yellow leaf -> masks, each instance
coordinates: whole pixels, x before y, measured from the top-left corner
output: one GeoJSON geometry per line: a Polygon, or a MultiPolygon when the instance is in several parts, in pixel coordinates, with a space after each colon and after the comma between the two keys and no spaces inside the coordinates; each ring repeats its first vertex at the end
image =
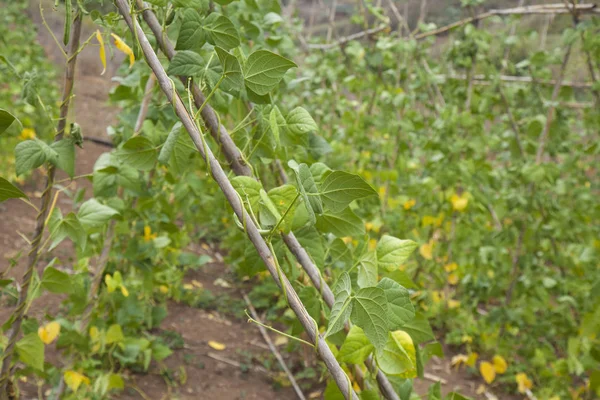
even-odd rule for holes
{"type": "Polygon", "coordinates": [[[451,196],[450,200],[452,204],[453,210],[461,212],[465,210],[468,204],[468,198],[466,193],[463,193],[460,197],[456,194],[455,194],[451,196]]]}
{"type": "Polygon", "coordinates": [[[48,344],[52,343],[58,336],[60,332],[61,327],[59,323],[54,321],[38,328],[38,335],[44,344],[48,344]]]}
{"type": "Polygon", "coordinates": [[[480,384],[476,390],[476,393],[480,395],[484,394],[486,391],[485,385],[482,384],[481,386],[480,384]]]}
{"type": "Polygon", "coordinates": [[[450,309],[454,309],[460,307],[461,302],[457,300],[450,299],[449,301],[448,299],[448,308],[450,309]]]}
{"type": "Polygon", "coordinates": [[[116,45],[117,49],[129,56],[130,65],[130,69],[133,66],[135,59],[135,58],[134,54],[131,48],[119,37],[113,33],[111,33],[112,38],[113,36],[115,47],[116,45]]]}
{"type": "Polygon", "coordinates": [[[451,358],[451,366],[456,366],[457,368],[460,367],[461,364],[466,364],[468,359],[469,358],[465,355],[463,354],[459,354],[451,358]]]}
{"type": "Polygon", "coordinates": [[[103,66],[103,71],[102,69],[101,75],[105,74],[106,68],[106,56],[103,38],[102,35],[98,29],[96,32],[96,38],[99,43],[100,46],[99,51],[99,55],[101,62],[103,66]]]}
{"type": "Polygon", "coordinates": [[[457,270],[458,266],[456,262],[454,262],[449,264],[448,264],[444,266],[445,271],[449,273],[454,271],[457,270]]]}
{"type": "Polygon", "coordinates": [[[470,353],[468,358],[466,362],[466,365],[470,367],[474,367],[477,361],[478,357],[478,353],[474,352],[473,352],[471,353],[470,353]]]}
{"type": "Polygon", "coordinates": [[[129,295],[129,293],[125,286],[120,286],[121,293],[122,293],[124,297],[128,297],[129,295]]]}
{"type": "Polygon", "coordinates": [[[156,233],[152,233],[151,229],[152,228],[146,225],[147,226],[144,226],[144,239],[145,241],[149,241],[154,239],[158,236],[157,235],[156,233]]]}
{"type": "Polygon", "coordinates": [[[461,342],[464,343],[471,343],[473,342],[473,338],[469,335],[466,335],[466,334],[461,337],[461,342]]]}
{"type": "Polygon", "coordinates": [[[492,360],[496,373],[501,374],[505,373],[507,369],[507,363],[505,359],[501,356],[499,355],[495,355],[492,360]]]}
{"type": "Polygon", "coordinates": [[[168,287],[169,286],[164,285],[160,285],[159,287],[159,291],[164,294],[167,294],[169,290],[168,287]]]}
{"type": "Polygon", "coordinates": [[[195,286],[199,288],[203,288],[203,284],[200,282],[196,280],[192,280],[191,283],[195,286]]]}
{"type": "Polygon", "coordinates": [[[490,384],[494,381],[496,374],[494,367],[490,362],[485,361],[480,364],[480,372],[486,383],[490,384]]]}
{"type": "Polygon", "coordinates": [[[451,285],[455,285],[458,283],[459,279],[458,275],[455,273],[450,273],[447,278],[447,282],[451,285]]]}
{"type": "Polygon", "coordinates": [[[97,327],[96,326],[92,326],[89,330],[89,334],[90,338],[95,342],[99,335],[99,331],[97,327]]]}
{"type": "Polygon", "coordinates": [[[373,225],[374,226],[372,222],[366,222],[365,224],[365,228],[367,232],[371,231],[373,229],[373,225]]]}
{"type": "Polygon", "coordinates": [[[416,200],[415,199],[411,199],[404,202],[403,207],[406,210],[410,210],[416,204],[416,200]]]}
{"type": "Polygon", "coordinates": [[[194,290],[194,286],[192,284],[186,283],[187,284],[183,284],[183,288],[186,290],[194,290]]]}
{"type": "Polygon", "coordinates": [[[533,383],[532,382],[525,373],[520,373],[516,375],[515,379],[518,385],[518,389],[519,393],[526,393],[527,390],[532,388],[533,387],[533,383]]]}
{"type": "Polygon", "coordinates": [[[210,340],[212,341],[208,341],[208,345],[212,348],[216,350],[221,351],[225,349],[226,347],[225,345],[219,342],[210,340]]]}
{"type": "Polygon", "coordinates": [[[377,246],[377,240],[375,239],[370,239],[368,243],[368,249],[371,250],[375,250],[377,246]]]}
{"type": "Polygon", "coordinates": [[[433,256],[433,242],[429,242],[429,243],[422,244],[419,249],[419,252],[421,256],[427,260],[432,260],[433,256]]]}
{"type": "Polygon", "coordinates": [[[274,339],[274,343],[276,346],[280,346],[285,345],[289,342],[288,338],[284,336],[279,335],[274,339]]]}
{"type": "Polygon", "coordinates": [[[36,135],[35,130],[34,130],[30,128],[25,128],[21,131],[20,138],[22,140],[31,140],[36,138],[36,135]]]}
{"type": "Polygon", "coordinates": [[[74,392],[76,392],[82,383],[89,385],[90,381],[88,377],[75,371],[69,370],[64,372],[64,376],[65,382],[70,389],[74,392]]]}

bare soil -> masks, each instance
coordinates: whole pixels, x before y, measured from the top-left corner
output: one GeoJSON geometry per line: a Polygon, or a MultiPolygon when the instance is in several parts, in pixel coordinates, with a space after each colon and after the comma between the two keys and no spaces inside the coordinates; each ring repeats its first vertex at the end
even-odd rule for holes
{"type": "MultiPolygon", "coordinates": [[[[295,399],[295,395],[291,387],[281,387],[280,370],[272,355],[266,348],[257,328],[244,319],[171,302],[168,306],[168,316],[162,323],[161,330],[177,332],[183,338],[185,345],[160,364],[152,364],[147,374],[130,373],[125,392],[114,397],[125,399],[224,399],[295,399]],[[223,351],[215,351],[208,344],[212,339],[227,346],[223,351]]],[[[106,128],[115,122],[119,110],[108,105],[108,93],[113,84],[111,80],[122,58],[111,59],[107,74],[100,76],[101,68],[96,46],[89,46],[78,56],[74,107],[70,120],[80,123],[84,135],[107,138],[106,128]]],[[[28,249],[27,243],[18,233],[29,237],[34,227],[35,213],[27,204],[11,199],[0,207],[0,272],[8,268],[10,259],[21,250],[25,255],[28,249]]],[[[216,296],[226,295],[233,299],[241,300],[241,287],[235,284],[228,267],[221,262],[212,262],[186,277],[189,281],[196,280],[216,296]],[[231,289],[213,284],[218,277],[232,283],[231,289]]],[[[474,392],[482,381],[461,371],[451,370],[448,359],[431,361],[427,373],[444,380],[443,393],[455,390],[475,398],[484,398],[474,392]]],[[[39,28],[38,39],[45,49],[48,56],[62,72],[64,68],[64,60],[51,37],[42,25],[36,4],[30,11],[31,18],[39,28]]],[[[86,141],[85,148],[77,150],[76,175],[91,173],[95,160],[108,148],[86,141]]],[[[33,318],[40,318],[46,313],[56,314],[59,310],[60,297],[47,294],[32,304],[29,315],[33,318]]],[[[45,176],[37,172],[23,188],[38,205],[45,176]]],[[[51,28],[58,36],[62,31],[62,18],[46,6],[46,18],[51,28]]],[[[324,385],[301,380],[306,397],[320,398],[324,385]]],[[[72,262],[75,253],[70,244],[60,246],[57,255],[65,268],[72,262]]],[[[301,367],[303,355],[285,353],[285,346],[281,346],[280,351],[294,371],[301,367]]],[[[37,390],[33,385],[20,383],[23,399],[37,398],[37,390]]],[[[24,256],[8,274],[11,278],[21,279],[25,267],[24,256]]],[[[415,381],[415,392],[425,395],[432,381],[424,379],[415,381]]],[[[13,307],[0,303],[0,320],[7,320],[13,307]]],[[[71,207],[67,197],[61,197],[57,205],[67,210],[71,207]]],[[[199,252],[208,252],[216,259],[220,259],[217,249],[207,249],[205,245],[199,252]]],[[[60,357],[49,349],[48,359],[60,364],[60,357]]],[[[91,193],[91,185],[87,180],[76,183],[91,193]]],[[[84,40],[94,31],[88,26],[83,33],[84,40]]],[[[43,258],[37,268],[42,268],[48,260],[43,258]]]]}

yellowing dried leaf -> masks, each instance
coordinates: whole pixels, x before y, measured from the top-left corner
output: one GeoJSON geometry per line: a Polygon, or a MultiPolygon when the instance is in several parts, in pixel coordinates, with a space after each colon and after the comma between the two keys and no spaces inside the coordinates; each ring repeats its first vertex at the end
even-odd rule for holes
{"type": "Polygon", "coordinates": [[[453,271],[457,270],[458,266],[456,262],[451,262],[453,263],[446,264],[444,267],[445,271],[449,273],[453,272],[453,271]]]}
{"type": "Polygon", "coordinates": [[[89,378],[82,374],[71,370],[69,370],[64,372],[64,378],[65,382],[70,389],[75,393],[83,382],[89,386],[90,382],[89,378]]]}
{"type": "Polygon", "coordinates": [[[277,347],[278,346],[286,345],[288,342],[289,341],[287,337],[283,336],[278,336],[274,339],[274,343],[277,347]]]}
{"type": "Polygon", "coordinates": [[[507,369],[507,363],[505,359],[501,356],[499,355],[495,355],[492,360],[496,373],[501,374],[505,373],[507,369]]]}
{"type": "Polygon", "coordinates": [[[194,290],[194,286],[192,284],[186,283],[182,285],[185,290],[194,290]]]}
{"type": "Polygon", "coordinates": [[[416,200],[414,199],[410,199],[403,203],[403,208],[406,210],[410,210],[416,204],[416,200]]]}
{"type": "Polygon", "coordinates": [[[493,365],[489,362],[485,361],[480,364],[480,372],[486,383],[490,384],[494,381],[496,376],[496,372],[493,365]]]}
{"type": "Polygon", "coordinates": [[[54,321],[38,328],[38,335],[44,344],[49,344],[53,342],[58,336],[60,332],[61,327],[59,323],[54,321]]]}
{"type": "Polygon", "coordinates": [[[225,349],[226,347],[225,345],[221,343],[216,341],[210,340],[209,342],[208,340],[208,345],[212,348],[216,350],[221,351],[225,349]]]}
{"type": "Polygon", "coordinates": [[[421,256],[427,260],[432,260],[433,256],[433,242],[427,242],[429,243],[422,244],[419,249],[419,252],[421,256]]]}
{"type": "Polygon", "coordinates": [[[191,282],[194,286],[199,288],[203,288],[203,284],[200,282],[196,280],[192,280],[191,282]]]}
{"type": "Polygon", "coordinates": [[[474,352],[473,352],[471,353],[470,353],[468,358],[466,362],[466,365],[470,367],[474,367],[477,361],[478,357],[478,353],[474,352]]]}
{"type": "Polygon", "coordinates": [[[102,69],[101,75],[105,74],[106,68],[106,56],[103,38],[102,35],[98,29],[96,32],[96,38],[100,46],[99,51],[99,55],[101,62],[103,66],[103,71],[102,69]]]}
{"type": "Polygon", "coordinates": [[[169,290],[168,286],[164,285],[160,285],[159,287],[159,291],[164,294],[167,294],[169,290]]]}
{"type": "Polygon", "coordinates": [[[518,385],[518,389],[519,393],[526,393],[527,390],[532,388],[533,387],[533,383],[528,377],[525,373],[520,373],[516,375],[515,379],[518,385]]]}
{"type": "Polygon", "coordinates": [[[36,134],[34,129],[28,128],[24,128],[21,132],[19,137],[20,137],[21,140],[31,140],[36,138],[36,134]]]}
{"type": "Polygon", "coordinates": [[[447,278],[447,282],[451,285],[455,285],[458,283],[459,279],[458,275],[455,273],[450,273],[447,278]]]}
{"type": "Polygon", "coordinates": [[[111,33],[111,37],[112,36],[114,40],[114,44],[117,48],[119,50],[125,54],[129,56],[130,65],[130,69],[132,67],[135,61],[135,57],[133,52],[131,48],[119,37],[113,33],[111,33]]]}
{"type": "Polygon", "coordinates": [[[459,354],[451,358],[451,366],[456,366],[457,368],[460,367],[461,364],[466,364],[468,359],[469,358],[465,355],[463,354],[459,354]]]}
{"type": "Polygon", "coordinates": [[[129,293],[126,287],[121,285],[120,287],[121,293],[122,293],[124,297],[128,297],[129,295],[129,293]]]}
{"type": "Polygon", "coordinates": [[[452,195],[450,199],[451,205],[452,203],[453,210],[461,212],[465,210],[468,204],[468,198],[466,193],[463,193],[460,197],[456,194],[452,195]]]}
{"type": "Polygon", "coordinates": [[[447,304],[449,309],[454,309],[460,307],[461,303],[460,301],[452,299],[450,299],[447,304]]]}

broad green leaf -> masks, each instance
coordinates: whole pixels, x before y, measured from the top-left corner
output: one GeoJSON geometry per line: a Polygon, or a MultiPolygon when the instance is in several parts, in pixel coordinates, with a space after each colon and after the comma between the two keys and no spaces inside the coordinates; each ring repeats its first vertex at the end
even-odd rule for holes
{"type": "Polygon", "coordinates": [[[71,284],[70,276],[64,272],[60,271],[53,267],[47,267],[44,271],[42,276],[41,283],[41,287],[53,293],[69,293],[71,290],[71,284]]]}
{"type": "Polygon", "coordinates": [[[318,268],[322,270],[325,262],[325,250],[322,236],[314,227],[310,226],[311,227],[306,227],[293,231],[296,237],[302,246],[308,253],[310,257],[318,268]]]}
{"type": "Polygon", "coordinates": [[[354,296],[351,318],[352,322],[363,329],[367,337],[374,346],[378,352],[382,350],[386,344],[389,330],[386,321],[388,308],[387,307],[387,300],[383,289],[376,287],[361,288],[358,293],[354,296]]]}
{"type": "Polygon", "coordinates": [[[365,229],[363,222],[349,207],[339,212],[335,213],[327,212],[317,217],[316,227],[321,231],[331,233],[339,237],[354,236],[364,235],[365,229]]]}
{"type": "Polygon", "coordinates": [[[369,251],[362,255],[359,261],[358,267],[358,271],[357,282],[359,287],[364,288],[362,287],[376,286],[378,279],[378,268],[377,259],[374,251],[369,251]]]}
{"type": "Polygon", "coordinates": [[[38,370],[44,370],[44,365],[45,351],[44,344],[41,340],[36,332],[33,332],[26,335],[16,343],[16,351],[21,362],[38,370]]]}
{"type": "Polygon", "coordinates": [[[379,266],[383,267],[390,271],[396,269],[407,260],[418,245],[417,243],[411,240],[402,240],[392,236],[387,235],[383,235],[379,241],[376,249],[379,266]]]}
{"type": "Polygon", "coordinates": [[[298,66],[295,63],[285,58],[267,50],[258,50],[249,55],[244,67],[244,74],[246,86],[258,95],[265,95],[275,89],[288,69],[298,66]]]}
{"type": "Polygon", "coordinates": [[[393,331],[401,328],[415,317],[415,312],[414,307],[410,301],[410,295],[407,289],[406,289],[391,279],[387,278],[384,278],[376,285],[380,288],[384,290],[388,303],[388,317],[387,315],[388,328],[393,331]]]}
{"type": "Polygon", "coordinates": [[[223,69],[222,73],[225,77],[220,87],[224,90],[236,94],[239,92],[244,83],[241,67],[238,60],[234,55],[219,47],[215,47],[215,52],[216,52],[223,69]]]}
{"type": "Polygon", "coordinates": [[[340,211],[345,208],[354,200],[370,196],[377,195],[377,192],[360,176],[342,171],[333,171],[324,180],[319,191],[325,205],[328,209],[334,212],[340,211]]]}
{"type": "Polygon", "coordinates": [[[175,49],[178,50],[187,50],[198,51],[202,48],[206,41],[206,35],[203,28],[202,17],[199,12],[192,8],[186,8],[181,15],[182,21],[175,49]]]}
{"type": "Polygon", "coordinates": [[[244,202],[248,201],[255,212],[258,211],[258,205],[260,198],[260,192],[262,188],[262,184],[256,180],[250,177],[244,176],[238,176],[231,179],[232,185],[239,194],[244,202]]]}
{"type": "Polygon", "coordinates": [[[298,201],[296,197],[298,193],[297,189],[293,185],[286,184],[269,190],[268,195],[272,201],[282,217],[287,211],[287,215],[281,223],[279,229],[286,233],[290,231],[292,223],[294,218],[295,210],[298,205],[298,201]]]}
{"type": "Polygon", "coordinates": [[[128,140],[118,152],[118,156],[121,161],[127,165],[136,169],[146,171],[153,169],[157,157],[155,148],[152,142],[148,138],[141,136],[137,136],[128,140]]]}
{"type": "Polygon", "coordinates": [[[52,240],[49,250],[54,249],[63,240],[68,237],[83,250],[87,242],[87,235],[85,230],[75,214],[70,212],[66,217],[60,219],[55,223],[50,224],[49,228],[52,240]]]}
{"type": "Polygon", "coordinates": [[[403,325],[402,330],[408,333],[416,344],[420,344],[435,339],[434,335],[429,322],[425,316],[419,313],[415,313],[415,318],[408,322],[403,325]]]}
{"type": "Polygon", "coordinates": [[[317,124],[308,112],[304,108],[300,107],[295,107],[292,111],[288,113],[286,120],[289,130],[293,133],[299,135],[308,135],[309,132],[314,132],[318,130],[317,124]]]}
{"type": "Polygon", "coordinates": [[[428,399],[426,400],[442,400],[441,386],[440,382],[436,382],[430,386],[428,392],[428,399]]]}
{"type": "Polygon", "coordinates": [[[317,290],[314,286],[305,286],[297,293],[300,298],[310,316],[316,321],[320,320],[321,306],[321,297],[317,290]]]}
{"type": "Polygon", "coordinates": [[[313,177],[317,185],[320,185],[323,181],[332,171],[326,164],[319,162],[315,163],[314,163],[310,166],[310,170],[313,177]]]}
{"type": "Polygon", "coordinates": [[[352,252],[344,241],[339,238],[335,238],[331,243],[329,247],[328,252],[330,258],[330,262],[334,267],[342,269],[350,268],[353,260],[352,252]]]}
{"type": "Polygon", "coordinates": [[[445,400],[472,400],[470,397],[466,397],[456,392],[451,392],[446,395],[445,400]]]}
{"type": "Polygon", "coordinates": [[[124,337],[121,326],[117,324],[113,324],[107,330],[105,339],[107,344],[116,343],[122,342],[124,339],[124,337]]]}
{"type": "Polygon", "coordinates": [[[92,198],[81,205],[79,210],[77,216],[84,228],[100,226],[106,222],[112,217],[119,214],[117,211],[110,207],[104,205],[92,198]]]}
{"type": "Polygon", "coordinates": [[[325,337],[336,333],[343,329],[345,323],[348,319],[352,311],[353,304],[351,296],[351,290],[352,292],[350,277],[345,271],[338,279],[333,289],[333,292],[335,296],[335,301],[332,307],[327,332],[326,330],[325,337]]]}
{"type": "Polygon", "coordinates": [[[171,157],[169,161],[169,165],[172,169],[173,173],[177,175],[182,175],[189,167],[193,165],[192,159],[196,152],[193,148],[194,145],[190,137],[185,133],[179,135],[172,152],[171,157]]]}
{"type": "Polygon", "coordinates": [[[12,198],[24,198],[28,199],[28,196],[18,188],[5,179],[0,176],[0,203],[12,198]]]}
{"type": "MultiPolygon", "coordinates": [[[[194,9],[203,14],[207,12],[209,8],[209,0],[173,0],[172,2],[174,7],[179,8],[190,8],[194,9]]],[[[166,0],[157,0],[164,4],[158,4],[156,5],[166,6],[167,4],[166,0]]]]}
{"type": "Polygon", "coordinates": [[[345,397],[338,387],[335,381],[330,379],[327,383],[327,385],[323,394],[323,400],[345,400],[345,397]]]}
{"type": "Polygon", "coordinates": [[[322,203],[316,185],[309,167],[304,163],[298,165],[294,160],[290,160],[288,164],[295,174],[297,184],[304,201],[311,223],[316,222],[315,213],[321,214],[323,211],[322,203]]]}
{"type": "Polygon", "coordinates": [[[338,356],[339,361],[354,364],[361,364],[368,356],[372,352],[374,348],[367,338],[362,329],[354,324],[350,330],[345,340],[340,349],[338,356]]]}
{"type": "Polygon", "coordinates": [[[240,45],[239,35],[235,26],[227,17],[216,13],[213,13],[203,20],[203,27],[208,35],[208,41],[212,44],[227,50],[231,49],[240,45]]]}
{"type": "Polygon", "coordinates": [[[183,50],[177,52],[173,58],[172,58],[168,68],[167,73],[171,75],[190,76],[192,77],[201,75],[204,71],[205,65],[203,58],[196,52],[188,50],[183,50]]]}
{"type": "Polygon", "coordinates": [[[42,165],[44,162],[49,161],[55,163],[58,156],[57,152],[45,143],[37,139],[33,140],[27,140],[20,143],[15,147],[15,158],[16,174],[20,175],[25,173],[42,165]]]}
{"type": "Polygon", "coordinates": [[[261,224],[267,226],[275,226],[282,217],[278,209],[265,191],[262,188],[259,192],[260,199],[259,204],[259,219],[261,224]]]}
{"type": "Polygon", "coordinates": [[[386,374],[400,376],[406,378],[411,378],[416,377],[416,350],[410,336],[406,332],[400,331],[389,332],[385,346],[383,350],[375,355],[377,364],[382,371],[386,374]]]}
{"type": "Polygon", "coordinates": [[[20,123],[20,121],[13,115],[9,112],[1,108],[0,109],[0,134],[4,133],[11,125],[15,120],[20,123]]]}
{"type": "Polygon", "coordinates": [[[168,164],[179,137],[183,130],[182,122],[176,122],[172,128],[165,142],[162,147],[158,157],[158,162],[162,164],[168,164]]]}
{"type": "Polygon", "coordinates": [[[75,174],[75,146],[71,138],[64,138],[58,142],[54,142],[49,146],[57,153],[56,166],[64,171],[72,178],[75,174]]]}

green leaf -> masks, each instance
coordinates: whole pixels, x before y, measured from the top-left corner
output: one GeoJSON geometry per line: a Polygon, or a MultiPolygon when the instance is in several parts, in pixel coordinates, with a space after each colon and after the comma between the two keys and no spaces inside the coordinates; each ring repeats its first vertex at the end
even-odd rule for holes
{"type": "Polygon", "coordinates": [[[0,203],[12,198],[24,198],[28,199],[28,196],[18,188],[12,184],[7,180],[1,177],[0,178],[0,203]]]}
{"type": "Polygon", "coordinates": [[[259,192],[260,199],[259,204],[259,219],[261,223],[266,226],[275,226],[282,217],[278,209],[265,191],[262,188],[259,192]]]}
{"type": "Polygon", "coordinates": [[[378,267],[376,255],[374,251],[369,251],[362,255],[359,261],[358,267],[358,271],[357,282],[359,287],[363,288],[377,285],[378,277],[378,267]]]}
{"type": "Polygon", "coordinates": [[[275,89],[288,69],[298,66],[295,63],[285,58],[267,50],[258,50],[249,55],[244,68],[244,73],[246,86],[258,95],[265,95],[275,89]]]}
{"type": "Polygon", "coordinates": [[[282,122],[285,129],[285,120],[278,107],[277,106],[273,106],[270,113],[269,118],[269,124],[273,135],[275,140],[276,146],[279,147],[281,143],[280,138],[280,134],[282,122]]]}
{"type": "Polygon", "coordinates": [[[223,90],[236,94],[238,93],[243,85],[243,77],[241,67],[238,60],[234,55],[219,47],[215,47],[215,52],[216,52],[223,69],[223,74],[225,77],[220,86],[223,90]]]}
{"type": "Polygon", "coordinates": [[[344,209],[354,200],[370,196],[377,195],[377,192],[360,176],[342,171],[332,171],[325,179],[321,185],[320,192],[321,196],[326,207],[330,210],[336,212],[344,209]]]}
{"type": "Polygon", "coordinates": [[[363,222],[350,208],[346,208],[343,211],[335,213],[325,212],[324,214],[317,217],[316,227],[322,232],[332,233],[338,237],[355,236],[365,235],[365,228],[363,222]]]}
{"type": "Polygon", "coordinates": [[[107,330],[105,339],[107,344],[116,343],[122,342],[124,339],[124,337],[121,326],[117,324],[113,324],[107,330]]]}
{"type": "Polygon", "coordinates": [[[294,186],[287,184],[269,190],[268,195],[279,212],[282,217],[291,205],[291,207],[285,218],[281,223],[279,229],[286,233],[290,231],[294,217],[295,211],[298,204],[297,200],[292,204],[298,193],[297,189],[294,186]]]}
{"type": "Polygon", "coordinates": [[[255,212],[258,210],[258,205],[260,198],[260,192],[262,189],[262,184],[256,180],[252,178],[245,176],[238,176],[231,179],[231,183],[234,188],[240,195],[243,201],[249,201],[252,208],[255,212]]]}
{"type": "Polygon", "coordinates": [[[91,227],[101,226],[112,217],[119,214],[117,211],[110,207],[104,205],[92,198],[81,205],[79,210],[77,216],[84,228],[91,227]]]}
{"type": "Polygon", "coordinates": [[[56,166],[64,171],[72,178],[75,174],[75,147],[73,141],[69,138],[65,138],[57,142],[54,142],[49,146],[57,153],[56,166]]]}
{"type": "Polygon", "coordinates": [[[20,143],[15,147],[15,156],[16,174],[20,175],[38,167],[42,165],[45,161],[56,162],[58,155],[51,147],[39,140],[35,139],[36,140],[27,140],[20,143]]]}
{"type": "Polygon", "coordinates": [[[155,148],[153,144],[148,138],[141,136],[136,136],[124,143],[118,154],[119,159],[124,163],[129,166],[139,170],[148,171],[154,168],[154,166],[157,157],[155,148]]]}
{"type": "Polygon", "coordinates": [[[231,49],[240,45],[239,35],[235,26],[228,18],[220,14],[212,13],[203,21],[203,27],[208,34],[208,41],[212,44],[227,50],[231,49]]]}
{"type": "Polygon", "coordinates": [[[308,253],[310,257],[318,268],[322,270],[325,260],[325,250],[322,235],[312,226],[310,227],[305,227],[293,232],[302,246],[308,253]]]}
{"type": "Polygon", "coordinates": [[[456,392],[451,392],[447,394],[445,398],[447,400],[473,400],[469,397],[466,397],[456,392]]]}
{"type": "Polygon", "coordinates": [[[293,160],[289,160],[288,165],[294,172],[297,184],[306,207],[311,223],[316,223],[315,213],[321,214],[323,211],[322,202],[318,192],[318,190],[309,167],[304,163],[299,165],[293,160]]]}
{"type": "Polygon", "coordinates": [[[387,315],[388,328],[393,331],[402,328],[407,323],[414,319],[415,315],[415,311],[414,307],[410,301],[410,295],[408,290],[389,278],[384,278],[376,285],[380,288],[384,290],[388,304],[388,317],[387,315]]]}
{"type": "Polygon", "coordinates": [[[428,392],[428,396],[427,400],[442,400],[441,386],[440,382],[436,382],[430,386],[428,392]]]}
{"type": "Polygon", "coordinates": [[[406,331],[411,337],[416,344],[420,344],[435,339],[434,335],[428,320],[424,315],[420,313],[416,313],[414,319],[408,322],[403,325],[402,330],[406,331]]]}
{"type": "Polygon", "coordinates": [[[358,293],[354,296],[351,318],[352,322],[363,329],[367,337],[375,347],[377,351],[382,351],[386,344],[389,332],[386,320],[387,316],[387,300],[383,289],[376,287],[361,288],[358,293]]]}
{"type": "Polygon", "coordinates": [[[183,50],[177,52],[173,58],[172,58],[168,68],[167,73],[171,75],[190,76],[192,77],[201,75],[203,72],[205,67],[203,58],[196,52],[188,50],[183,50]]]}
{"type": "Polygon", "coordinates": [[[410,337],[406,332],[400,331],[396,331],[387,333],[387,340],[385,346],[381,352],[376,353],[375,357],[378,366],[385,374],[400,376],[407,378],[416,377],[416,350],[410,337]]]}
{"type": "Polygon", "coordinates": [[[321,306],[321,297],[317,289],[313,286],[305,286],[297,293],[300,298],[310,316],[316,321],[320,320],[321,306]]]}
{"type": "Polygon", "coordinates": [[[348,319],[352,311],[353,301],[352,303],[351,292],[352,290],[350,277],[345,271],[338,279],[333,289],[333,292],[335,297],[335,301],[332,307],[327,332],[326,330],[325,337],[326,337],[336,333],[343,329],[345,323],[348,319]]]}
{"type": "Polygon", "coordinates": [[[390,271],[396,269],[407,260],[418,245],[417,243],[411,240],[402,240],[392,236],[387,235],[383,235],[379,241],[376,249],[379,266],[383,267],[390,271]]]}
{"type": "Polygon", "coordinates": [[[61,218],[55,223],[51,223],[49,227],[51,236],[53,240],[49,247],[49,251],[53,249],[68,236],[83,251],[87,242],[87,235],[85,230],[75,214],[70,212],[65,218],[61,218]]]}
{"type": "Polygon", "coordinates": [[[310,132],[314,132],[318,130],[318,127],[316,123],[309,113],[304,108],[300,107],[296,107],[288,114],[286,119],[287,125],[290,131],[295,134],[302,135],[306,135],[310,132]]]}
{"type": "Polygon", "coordinates": [[[16,343],[16,351],[21,362],[38,370],[44,370],[44,365],[45,351],[44,344],[41,340],[36,332],[33,332],[26,335],[16,343]]]}
{"type": "Polygon", "coordinates": [[[178,139],[183,130],[182,122],[176,122],[172,128],[165,142],[162,147],[158,157],[158,162],[162,164],[168,164],[178,139]]]}
{"type": "Polygon", "coordinates": [[[197,152],[193,149],[194,145],[191,139],[188,134],[182,134],[184,135],[179,135],[174,147],[171,157],[169,161],[169,165],[172,169],[174,174],[180,175],[192,165],[192,159],[194,154],[197,152]]]}
{"type": "Polygon", "coordinates": [[[61,294],[59,293],[69,293],[71,290],[71,285],[70,276],[64,272],[60,271],[53,267],[47,267],[44,271],[42,277],[41,283],[41,287],[53,293],[61,294]]]}
{"type": "Polygon", "coordinates": [[[354,364],[361,364],[373,350],[374,346],[370,343],[363,330],[354,324],[350,330],[345,340],[340,349],[338,356],[339,361],[354,364]]]}
{"type": "Polygon", "coordinates": [[[175,49],[178,50],[187,50],[198,51],[202,48],[206,41],[206,35],[203,28],[202,17],[199,12],[192,8],[186,8],[181,15],[182,21],[175,49]]]}
{"type": "Polygon", "coordinates": [[[11,125],[15,120],[20,124],[21,124],[19,120],[13,115],[9,112],[1,108],[0,109],[0,134],[4,133],[11,125]]]}

